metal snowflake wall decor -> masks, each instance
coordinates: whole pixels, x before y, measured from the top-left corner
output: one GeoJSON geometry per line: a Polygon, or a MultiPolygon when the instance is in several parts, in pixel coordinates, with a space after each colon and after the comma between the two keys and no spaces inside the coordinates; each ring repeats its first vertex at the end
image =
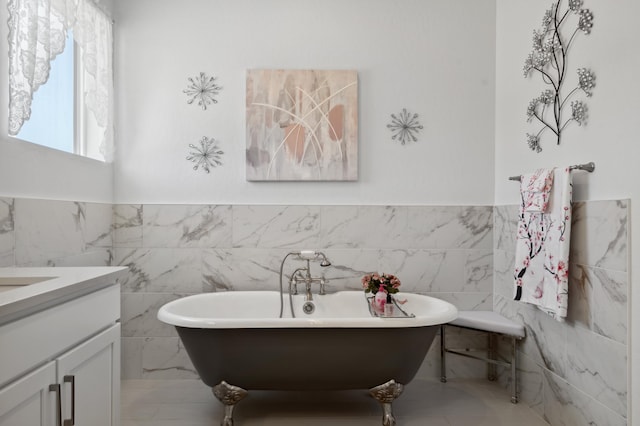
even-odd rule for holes
{"type": "Polygon", "coordinates": [[[417,142],[417,136],[423,127],[418,120],[418,114],[410,114],[404,107],[399,115],[391,114],[392,122],[386,126],[392,131],[392,140],[399,140],[402,145],[409,141],[417,142]]]}
{"type": "Polygon", "coordinates": [[[221,156],[224,152],[220,150],[215,139],[204,136],[199,142],[199,145],[189,144],[191,150],[186,159],[194,163],[193,169],[197,171],[199,167],[202,167],[206,173],[210,173],[210,169],[222,165],[221,156]]]}
{"type": "Polygon", "coordinates": [[[189,84],[188,88],[182,91],[189,97],[187,103],[191,104],[197,101],[197,104],[202,107],[203,110],[206,110],[208,105],[215,104],[218,102],[215,98],[219,93],[222,88],[215,83],[216,77],[207,77],[204,72],[200,72],[198,77],[192,78],[188,78],[189,84]]]}
{"type": "Polygon", "coordinates": [[[569,123],[576,122],[579,126],[587,121],[587,106],[582,100],[574,100],[570,102],[571,114],[569,118],[563,120],[562,115],[569,99],[577,92],[581,90],[589,98],[592,94],[592,90],[595,86],[595,74],[589,69],[580,67],[577,71],[578,82],[576,87],[569,91],[565,96],[561,96],[561,92],[566,93],[563,88],[567,72],[567,53],[576,35],[581,31],[586,35],[590,35],[593,24],[593,14],[587,9],[582,8],[583,0],[568,0],[568,7],[563,13],[560,9],[560,4],[563,0],[559,0],[546,11],[542,21],[542,26],[541,30],[533,32],[533,49],[526,59],[523,71],[525,78],[534,73],[539,73],[544,83],[551,87],[529,102],[526,113],[528,122],[535,121],[543,125],[537,133],[527,134],[527,142],[530,149],[536,152],[541,152],[540,139],[541,134],[547,129],[554,133],[559,145],[561,138],[561,133],[569,123]],[[574,14],[575,26],[566,36],[562,31],[564,26],[574,14]]]}

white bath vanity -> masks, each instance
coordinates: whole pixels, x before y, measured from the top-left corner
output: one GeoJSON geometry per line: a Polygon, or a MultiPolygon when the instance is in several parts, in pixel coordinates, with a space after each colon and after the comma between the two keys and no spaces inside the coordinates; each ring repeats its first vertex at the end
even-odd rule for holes
{"type": "Polygon", "coordinates": [[[48,268],[0,268],[0,426],[44,425],[49,426],[112,426],[120,424],[120,286],[116,280],[126,272],[125,267],[52,267],[48,268]]]}

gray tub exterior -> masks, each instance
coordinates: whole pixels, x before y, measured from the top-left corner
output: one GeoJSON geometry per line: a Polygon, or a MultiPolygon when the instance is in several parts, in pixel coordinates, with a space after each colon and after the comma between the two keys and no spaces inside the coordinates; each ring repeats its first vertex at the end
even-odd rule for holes
{"type": "Polygon", "coordinates": [[[392,380],[405,385],[414,378],[438,330],[438,326],[395,328],[260,328],[210,329],[175,327],[201,379],[207,386],[214,387],[223,381],[247,390],[330,390],[369,389],[392,380]]]}

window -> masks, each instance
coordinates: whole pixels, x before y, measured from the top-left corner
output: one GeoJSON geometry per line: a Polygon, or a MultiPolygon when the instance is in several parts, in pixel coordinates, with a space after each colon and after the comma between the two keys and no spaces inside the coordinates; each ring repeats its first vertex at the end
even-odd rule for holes
{"type": "Polygon", "coordinates": [[[74,43],[71,33],[67,37],[63,53],[59,54],[52,62],[48,80],[33,95],[30,118],[25,121],[16,137],[23,140],[71,153],[75,153],[74,140],[74,126],[75,122],[74,115],[75,82],[74,61],[74,43]]]}
{"type": "Polygon", "coordinates": [[[97,7],[93,0],[76,0],[72,2],[62,3],[49,0],[8,0],[9,18],[9,135],[24,140],[56,149],[110,162],[112,151],[113,117],[112,22],[104,12],[97,7]]]}

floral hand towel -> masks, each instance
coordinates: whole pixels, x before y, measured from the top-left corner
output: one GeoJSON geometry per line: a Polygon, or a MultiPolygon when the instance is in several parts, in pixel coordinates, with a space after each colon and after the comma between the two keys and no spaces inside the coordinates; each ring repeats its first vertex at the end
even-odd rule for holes
{"type": "Polygon", "coordinates": [[[554,175],[554,169],[537,169],[534,173],[523,175],[521,178],[521,192],[523,196],[525,211],[532,212],[545,212],[548,206],[549,199],[554,175]]]}
{"type": "Polygon", "coordinates": [[[520,211],[516,244],[515,285],[515,299],[535,305],[559,321],[563,321],[567,314],[568,294],[568,265],[570,242],[572,185],[569,167],[553,169],[553,185],[551,189],[548,206],[545,212],[531,212],[526,210],[526,194],[521,191],[522,201],[520,211]]]}

